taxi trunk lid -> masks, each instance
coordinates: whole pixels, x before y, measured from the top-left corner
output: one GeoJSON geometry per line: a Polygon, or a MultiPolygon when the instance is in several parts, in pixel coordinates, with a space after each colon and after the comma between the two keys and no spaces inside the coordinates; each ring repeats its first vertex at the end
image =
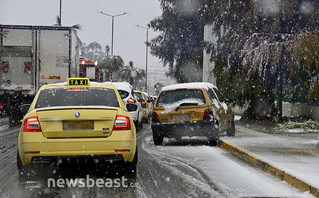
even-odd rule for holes
{"type": "Polygon", "coordinates": [[[117,108],[97,108],[93,107],[89,108],[76,108],[62,108],[48,109],[38,110],[37,113],[43,135],[47,138],[78,138],[107,137],[111,135],[116,117],[117,113],[117,108]]]}
{"type": "Polygon", "coordinates": [[[159,111],[158,115],[160,122],[175,122],[194,121],[198,121],[203,120],[204,111],[209,108],[208,105],[204,104],[206,105],[198,105],[180,106],[177,110],[177,107],[175,110],[167,112],[165,112],[164,108],[161,112],[159,109],[158,113],[159,111]]]}

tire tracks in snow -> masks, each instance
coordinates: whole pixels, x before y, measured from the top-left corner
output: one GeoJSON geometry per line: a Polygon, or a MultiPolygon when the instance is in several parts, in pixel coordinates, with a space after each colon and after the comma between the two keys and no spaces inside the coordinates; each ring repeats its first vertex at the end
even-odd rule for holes
{"type": "MultiPolygon", "coordinates": [[[[144,151],[150,155],[157,164],[166,170],[169,170],[172,174],[181,178],[185,182],[192,186],[193,186],[206,194],[210,195],[212,197],[219,197],[225,193],[217,187],[206,174],[202,170],[179,157],[172,156],[166,153],[152,149],[150,142],[152,137],[146,137],[152,133],[148,132],[143,135],[143,140],[141,146],[144,151]],[[189,170],[189,174],[181,170],[181,166],[185,170],[189,170]],[[195,178],[196,175],[199,178],[195,178]]],[[[195,196],[193,193],[191,197],[195,196]]]]}

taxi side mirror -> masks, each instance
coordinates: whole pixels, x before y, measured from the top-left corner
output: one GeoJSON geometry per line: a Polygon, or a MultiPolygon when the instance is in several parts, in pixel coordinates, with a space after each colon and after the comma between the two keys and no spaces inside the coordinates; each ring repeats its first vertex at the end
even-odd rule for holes
{"type": "Polygon", "coordinates": [[[126,107],[129,112],[132,111],[136,111],[137,109],[137,105],[135,104],[127,104],[126,107]]]}
{"type": "Polygon", "coordinates": [[[23,115],[27,113],[30,107],[30,104],[23,104],[19,106],[20,111],[23,115]]]}

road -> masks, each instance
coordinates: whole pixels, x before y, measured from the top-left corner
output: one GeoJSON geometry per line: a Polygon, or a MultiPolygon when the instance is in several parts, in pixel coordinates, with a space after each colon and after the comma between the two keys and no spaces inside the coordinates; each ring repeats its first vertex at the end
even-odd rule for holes
{"type": "MultiPolygon", "coordinates": [[[[39,168],[41,174],[34,177],[32,181],[24,182],[19,182],[18,172],[16,165],[16,159],[18,127],[1,126],[0,140],[1,140],[0,150],[1,154],[0,169],[0,197],[105,197],[310,197],[310,196],[297,190],[265,173],[247,164],[218,147],[213,147],[209,146],[205,138],[184,138],[181,142],[177,142],[173,139],[164,139],[164,146],[156,146],[153,144],[151,130],[149,125],[145,124],[143,129],[138,134],[138,147],[139,151],[138,172],[136,178],[127,178],[129,187],[82,187],[77,184],[76,187],[63,188],[55,187],[48,188],[48,178],[85,178],[87,174],[92,178],[96,179],[101,178],[104,180],[109,179],[115,179],[122,176],[117,174],[113,169],[106,173],[95,168],[84,166],[79,170],[74,167],[67,167],[62,170],[58,170],[48,167],[44,169],[39,168]]],[[[237,131],[238,136],[245,136],[243,132],[237,131]]]]}

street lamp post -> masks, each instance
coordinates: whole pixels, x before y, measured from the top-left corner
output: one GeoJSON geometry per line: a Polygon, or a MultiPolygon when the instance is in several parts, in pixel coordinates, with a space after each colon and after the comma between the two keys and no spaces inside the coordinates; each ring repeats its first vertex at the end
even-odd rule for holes
{"type": "Polygon", "coordinates": [[[135,25],[140,28],[146,29],[146,81],[145,88],[147,92],[148,85],[146,84],[148,84],[147,81],[148,80],[147,76],[148,62],[148,31],[149,27],[144,27],[139,25],[135,25]]]}
{"type": "Polygon", "coordinates": [[[111,48],[111,56],[113,56],[113,44],[114,30],[114,18],[120,16],[124,16],[122,15],[129,14],[125,12],[121,14],[113,15],[108,14],[103,12],[102,10],[101,12],[97,12],[107,16],[112,17],[112,33],[111,48]]]}
{"type": "Polygon", "coordinates": [[[62,0],[60,0],[60,6],[59,19],[59,25],[61,26],[62,21],[61,17],[62,17],[61,13],[62,7],[62,0]]]}

